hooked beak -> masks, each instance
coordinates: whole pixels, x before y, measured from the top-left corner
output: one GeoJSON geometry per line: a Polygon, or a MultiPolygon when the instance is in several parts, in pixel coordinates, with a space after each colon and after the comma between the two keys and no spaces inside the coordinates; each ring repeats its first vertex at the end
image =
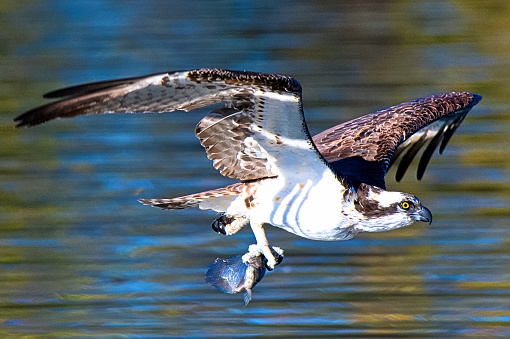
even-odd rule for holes
{"type": "Polygon", "coordinates": [[[425,207],[422,205],[420,210],[412,214],[413,218],[418,221],[427,222],[430,224],[432,223],[432,214],[429,209],[425,207]]]}

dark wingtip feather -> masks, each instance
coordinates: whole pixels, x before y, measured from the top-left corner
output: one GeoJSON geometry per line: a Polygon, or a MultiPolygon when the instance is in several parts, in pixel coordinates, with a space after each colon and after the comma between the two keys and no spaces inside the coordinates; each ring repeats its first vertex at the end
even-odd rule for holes
{"type": "Polygon", "coordinates": [[[470,93],[472,96],[472,100],[471,107],[475,106],[476,104],[482,100],[482,96],[478,94],[474,93],[470,93]]]}
{"type": "MultiPolygon", "coordinates": [[[[417,171],[417,179],[421,180],[432,156],[436,148],[439,146],[439,153],[442,153],[453,135],[464,119],[468,111],[474,107],[482,98],[479,94],[466,92],[453,92],[449,94],[462,98],[464,108],[456,112],[459,116],[451,123],[444,126],[430,142],[421,157],[417,171]]],[[[403,157],[399,164],[396,174],[396,180],[400,181],[403,177],[408,167],[420,148],[426,143],[426,139],[418,140],[418,144],[413,145],[403,157]]],[[[391,158],[390,166],[396,159],[391,158]]],[[[401,155],[402,152],[395,152],[395,155],[401,155]]]]}
{"type": "Polygon", "coordinates": [[[110,90],[118,87],[127,86],[134,82],[133,80],[139,80],[138,79],[130,79],[112,80],[93,83],[90,83],[79,85],[58,89],[44,94],[42,98],[51,99],[61,98],[68,97],[74,97],[84,95],[91,93],[98,92],[104,90],[110,90]]]}
{"type": "Polygon", "coordinates": [[[455,131],[458,126],[454,126],[456,127],[449,128],[444,132],[443,139],[439,148],[439,153],[442,154],[449,141],[453,135],[455,131]]]}
{"type": "MultiPolygon", "coordinates": [[[[113,89],[117,87],[121,87],[130,85],[144,78],[160,75],[169,74],[168,73],[155,73],[142,76],[130,77],[113,80],[109,80],[94,82],[87,83],[63,88],[52,91],[44,94],[43,98],[51,99],[67,97],[74,97],[96,92],[104,90],[109,90],[113,89]]],[[[179,71],[174,71],[174,73],[181,72],[179,71]]]]}
{"type": "Polygon", "coordinates": [[[462,92],[464,94],[469,96],[469,101],[462,111],[461,109],[458,113],[462,112],[449,126],[445,126],[440,133],[437,134],[430,142],[423,154],[421,158],[418,166],[417,175],[417,179],[421,180],[429,162],[435,150],[439,144],[439,153],[441,154],[445,148],[454,133],[464,119],[468,111],[473,108],[476,104],[482,100],[482,96],[476,93],[462,92]]]}
{"type": "Polygon", "coordinates": [[[396,181],[400,181],[402,179],[411,163],[423,145],[426,143],[427,139],[423,137],[422,137],[414,144],[409,148],[409,150],[405,153],[400,162],[396,172],[396,181]]]}
{"type": "Polygon", "coordinates": [[[16,128],[26,126],[34,126],[56,118],[67,118],[85,114],[87,109],[96,102],[102,100],[108,96],[107,92],[130,85],[139,80],[147,77],[159,75],[160,74],[150,74],[150,75],[97,82],[83,84],[64,88],[49,92],[42,96],[47,99],[61,99],[61,101],[57,101],[31,110],[20,115],[14,119],[16,128]],[[81,100],[85,104],[74,107],[69,104],[76,103],[80,103],[81,100]]]}
{"type": "Polygon", "coordinates": [[[430,142],[429,144],[423,153],[418,165],[417,174],[417,180],[421,180],[423,176],[427,166],[433,154],[433,153],[441,141],[442,137],[443,137],[442,133],[438,133],[430,142]]]}
{"type": "Polygon", "coordinates": [[[449,127],[444,130],[443,135],[443,139],[439,148],[439,152],[441,155],[443,151],[447,145],[449,141],[458,127],[459,127],[465,116],[466,115],[460,115],[449,127]]]}
{"type": "Polygon", "coordinates": [[[45,122],[51,119],[45,118],[43,113],[41,109],[45,107],[43,107],[39,108],[33,109],[22,114],[18,116],[13,119],[16,128],[34,126],[45,122]]]}

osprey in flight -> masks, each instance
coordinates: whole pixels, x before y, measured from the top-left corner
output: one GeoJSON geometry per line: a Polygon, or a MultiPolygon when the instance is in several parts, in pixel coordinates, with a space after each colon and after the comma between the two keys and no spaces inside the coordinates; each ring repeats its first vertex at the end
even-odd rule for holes
{"type": "Polygon", "coordinates": [[[270,246],[262,225],[269,224],[306,238],[327,241],[350,239],[360,232],[381,232],[407,226],[416,221],[432,222],[432,214],[414,195],[386,190],[384,178],[388,169],[400,155],[401,159],[396,175],[399,180],[420,148],[426,146],[418,166],[418,180],[422,177],[427,164],[437,146],[441,152],[470,109],[482,99],[480,95],[464,92],[443,93],[406,102],[335,126],[312,137],[308,131],[303,112],[300,85],[295,79],[282,75],[214,69],[196,69],[79,85],[50,92],[44,97],[60,99],[29,111],[15,118],[18,127],[35,125],[57,118],[67,118],[85,114],[171,112],[177,110],[189,111],[216,103],[224,103],[223,107],[215,109],[198,123],[195,132],[213,165],[223,175],[240,181],[230,186],[171,199],[141,199],[141,203],[167,209],[180,209],[196,207],[220,212],[221,216],[213,222],[213,229],[229,236],[249,224],[258,243],[249,250],[267,258],[267,268],[272,269],[281,260],[282,252],[279,248],[270,246]]]}

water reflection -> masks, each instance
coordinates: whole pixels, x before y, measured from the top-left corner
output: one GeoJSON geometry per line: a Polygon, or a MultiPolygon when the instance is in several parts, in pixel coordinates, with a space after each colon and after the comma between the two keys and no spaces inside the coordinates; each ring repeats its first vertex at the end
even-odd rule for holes
{"type": "Polygon", "coordinates": [[[31,1],[27,0],[0,4],[0,59],[3,71],[0,77],[0,237],[1,335],[36,337],[230,337],[253,336],[280,337],[490,337],[509,336],[509,260],[510,182],[508,141],[510,136],[509,75],[509,6],[504,2],[445,1],[271,2],[144,1],[31,1]],[[268,230],[270,241],[286,249],[287,258],[281,267],[267,274],[247,309],[238,296],[223,295],[204,282],[204,275],[211,260],[243,253],[254,240],[248,230],[227,238],[215,234],[209,229],[215,213],[190,211],[168,212],[140,206],[135,200],[144,197],[174,196],[227,185],[230,181],[217,175],[191,131],[201,114],[84,117],[20,131],[12,128],[11,119],[19,112],[41,103],[40,94],[63,85],[167,70],[211,66],[291,74],[303,84],[305,111],[313,134],[344,120],[417,97],[444,91],[463,90],[481,93],[485,99],[470,113],[442,157],[434,157],[421,184],[409,174],[400,185],[389,179],[388,186],[416,194],[434,213],[435,223],[379,234],[368,234],[346,242],[323,243],[305,240],[277,229],[268,230]]]}

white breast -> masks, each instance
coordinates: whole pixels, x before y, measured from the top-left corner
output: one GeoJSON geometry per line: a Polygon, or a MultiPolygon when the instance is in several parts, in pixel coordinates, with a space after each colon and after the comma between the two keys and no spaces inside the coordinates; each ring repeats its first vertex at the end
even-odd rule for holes
{"type": "Polygon", "coordinates": [[[352,224],[346,216],[347,209],[351,209],[352,202],[343,202],[346,189],[328,168],[324,167],[324,172],[311,176],[309,172],[302,176],[298,168],[293,176],[281,177],[263,181],[261,186],[257,191],[256,197],[258,203],[250,213],[250,222],[261,223],[268,223],[305,238],[320,240],[339,240],[353,237],[349,232],[352,224]]]}

